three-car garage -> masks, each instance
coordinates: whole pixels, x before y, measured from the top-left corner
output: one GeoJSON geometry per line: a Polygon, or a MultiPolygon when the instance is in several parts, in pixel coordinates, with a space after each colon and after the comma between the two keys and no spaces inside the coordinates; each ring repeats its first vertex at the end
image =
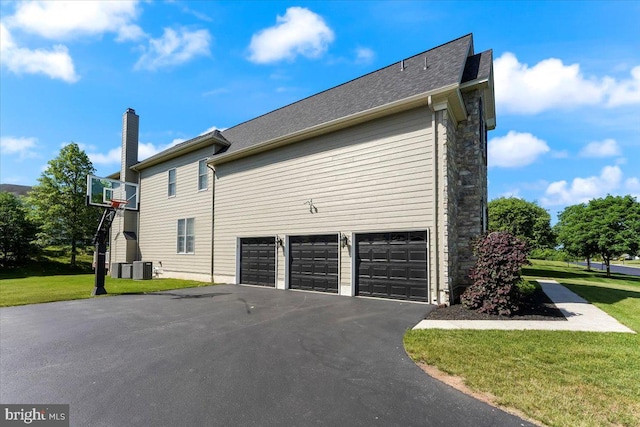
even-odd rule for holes
{"type": "Polygon", "coordinates": [[[351,283],[351,295],[429,302],[428,265],[428,236],[426,230],[413,231],[357,233],[351,235],[351,242],[339,233],[312,235],[293,235],[282,239],[277,236],[239,238],[239,283],[275,287],[277,282],[279,249],[285,259],[284,266],[285,287],[291,289],[336,293],[340,293],[341,281],[351,283]],[[340,277],[341,255],[353,257],[351,273],[340,277]]]}

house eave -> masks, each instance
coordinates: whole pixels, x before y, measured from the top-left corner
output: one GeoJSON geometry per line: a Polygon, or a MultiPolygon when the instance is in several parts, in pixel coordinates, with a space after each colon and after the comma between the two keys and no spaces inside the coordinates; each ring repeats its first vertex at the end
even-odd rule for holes
{"type": "Polygon", "coordinates": [[[228,146],[229,143],[218,138],[214,135],[206,135],[194,138],[193,140],[183,144],[179,144],[153,156],[138,163],[132,166],[131,169],[139,171],[158,164],[186,154],[209,146],[213,146],[217,145],[221,148],[228,146]]]}
{"type": "Polygon", "coordinates": [[[459,93],[459,84],[455,83],[435,90],[426,92],[406,98],[347,116],[276,138],[230,153],[217,155],[209,159],[207,163],[213,166],[239,159],[307,139],[379,118],[385,116],[426,105],[430,96],[441,95],[445,97],[452,95],[456,97],[455,93],[459,93]]]}

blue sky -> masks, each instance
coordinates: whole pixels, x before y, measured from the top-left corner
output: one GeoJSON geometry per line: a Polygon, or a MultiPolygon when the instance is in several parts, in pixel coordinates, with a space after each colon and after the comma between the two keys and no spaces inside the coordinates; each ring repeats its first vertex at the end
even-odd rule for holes
{"type": "Polygon", "coordinates": [[[493,48],[497,110],[497,128],[489,134],[489,199],[509,194],[536,201],[553,215],[567,205],[610,194],[640,194],[640,40],[637,19],[640,14],[639,1],[499,2],[345,2],[179,2],[1,1],[0,48],[0,182],[34,185],[49,160],[68,142],[78,142],[89,155],[100,176],[119,170],[122,113],[131,106],[140,116],[140,154],[142,158],[215,128],[226,128],[472,32],[477,52],[493,48]]]}

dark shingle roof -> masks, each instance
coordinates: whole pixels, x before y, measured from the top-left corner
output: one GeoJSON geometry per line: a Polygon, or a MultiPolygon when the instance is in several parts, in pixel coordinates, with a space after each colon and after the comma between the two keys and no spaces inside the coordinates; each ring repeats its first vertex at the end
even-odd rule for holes
{"type": "MultiPolygon", "coordinates": [[[[399,100],[461,82],[467,57],[473,54],[473,44],[472,35],[470,34],[404,60],[404,71],[399,62],[261,116],[225,130],[221,133],[231,144],[226,153],[230,153],[276,138],[399,100]],[[427,69],[424,68],[426,57],[427,69]]],[[[481,57],[479,63],[481,69],[484,62],[481,57]]]]}

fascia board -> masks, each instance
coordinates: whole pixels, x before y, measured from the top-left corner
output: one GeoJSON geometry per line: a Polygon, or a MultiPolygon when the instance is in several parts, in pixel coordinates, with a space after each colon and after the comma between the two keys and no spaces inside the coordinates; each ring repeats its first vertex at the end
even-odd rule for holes
{"type": "Polygon", "coordinates": [[[173,150],[169,148],[164,155],[155,156],[140,162],[132,166],[131,169],[138,171],[172,159],[205,147],[215,145],[223,145],[215,139],[204,139],[199,141],[195,141],[191,144],[186,145],[173,150]]]}

